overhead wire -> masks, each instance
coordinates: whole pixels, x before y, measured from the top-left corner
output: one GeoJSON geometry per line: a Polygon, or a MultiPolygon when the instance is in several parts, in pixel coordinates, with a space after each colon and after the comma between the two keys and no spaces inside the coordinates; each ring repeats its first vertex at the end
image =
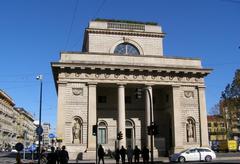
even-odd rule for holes
{"type": "Polygon", "coordinates": [[[103,0],[102,2],[96,11],[93,17],[93,18],[97,18],[96,17],[100,11],[101,11],[103,7],[106,2],[106,0],[103,0]]]}
{"type": "MultiPolygon", "coordinates": [[[[95,13],[93,16],[93,17],[95,20],[98,14],[99,14],[106,2],[106,0],[102,0],[101,4],[100,4],[95,13]]],[[[73,45],[72,47],[74,48],[74,47],[78,45],[81,41],[77,40],[73,45]]]]}
{"type": "Polygon", "coordinates": [[[66,43],[64,49],[64,51],[67,49],[71,35],[74,22],[76,15],[76,14],[78,7],[79,0],[76,0],[75,6],[72,19],[70,27],[68,33],[66,43]]]}

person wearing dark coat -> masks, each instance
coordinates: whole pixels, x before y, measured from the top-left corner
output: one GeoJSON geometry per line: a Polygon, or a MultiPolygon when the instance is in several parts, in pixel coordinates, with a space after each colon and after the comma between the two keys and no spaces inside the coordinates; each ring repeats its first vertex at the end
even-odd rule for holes
{"type": "Polygon", "coordinates": [[[119,164],[120,156],[120,151],[118,147],[115,152],[115,156],[116,164],[119,164]]]}
{"type": "Polygon", "coordinates": [[[149,162],[149,150],[145,145],[142,150],[143,164],[144,162],[144,164],[149,162]]]}
{"type": "Polygon", "coordinates": [[[101,159],[103,164],[104,164],[104,154],[105,156],[104,150],[102,146],[103,145],[99,145],[98,151],[98,155],[99,159],[98,164],[100,164],[100,161],[101,159]]]}
{"type": "Polygon", "coordinates": [[[60,164],[60,151],[61,153],[60,147],[57,147],[55,152],[57,157],[57,164],[60,164]]]}
{"type": "Polygon", "coordinates": [[[53,147],[51,147],[51,151],[47,156],[47,164],[56,164],[57,160],[58,156],[57,158],[57,153],[53,151],[56,149],[53,147]]]}
{"type": "Polygon", "coordinates": [[[59,154],[60,156],[60,164],[67,164],[69,159],[69,156],[67,151],[65,149],[67,148],[64,146],[62,146],[62,149],[59,154]]]}
{"type": "Polygon", "coordinates": [[[139,163],[139,158],[141,151],[138,147],[139,146],[135,146],[134,153],[134,161],[135,163],[139,163]]]}
{"type": "Polygon", "coordinates": [[[126,150],[123,145],[120,150],[120,154],[122,162],[122,164],[125,164],[125,160],[126,150]]]}

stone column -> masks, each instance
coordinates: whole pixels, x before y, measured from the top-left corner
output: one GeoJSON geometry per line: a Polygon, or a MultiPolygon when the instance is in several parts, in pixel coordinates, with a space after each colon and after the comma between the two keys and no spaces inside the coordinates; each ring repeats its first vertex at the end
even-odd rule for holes
{"type": "Polygon", "coordinates": [[[57,119],[57,130],[56,128],[57,137],[63,139],[63,144],[65,144],[65,115],[66,114],[64,110],[65,110],[64,108],[65,100],[64,102],[64,97],[66,90],[65,92],[66,87],[66,83],[58,83],[58,102],[57,119]]]}
{"type": "MultiPolygon", "coordinates": [[[[152,91],[152,87],[148,85],[147,87],[146,85],[145,96],[145,125],[146,131],[147,133],[147,126],[150,126],[151,124],[151,118],[149,117],[152,117],[152,123],[153,121],[154,123],[153,107],[153,100],[152,91]],[[150,93],[151,101],[150,103],[150,101],[149,94],[150,93]],[[150,109],[150,105],[152,108],[153,109],[150,109]],[[149,91],[149,93],[147,92],[149,91]],[[151,103],[151,105],[149,104],[151,103]],[[152,112],[152,116],[151,115],[152,112]]],[[[150,137],[151,136],[146,133],[146,146],[149,148],[151,147],[150,137]]],[[[153,140],[154,141],[154,136],[153,135],[153,140]]],[[[154,145],[154,143],[155,142],[153,142],[153,147],[154,145]]]]}
{"type": "Polygon", "coordinates": [[[118,128],[117,132],[120,132],[121,131],[123,135],[123,139],[121,140],[119,140],[119,147],[124,146],[126,149],[126,142],[125,125],[125,88],[123,84],[119,84],[118,87],[118,128]]]}
{"type": "Polygon", "coordinates": [[[89,84],[88,85],[88,136],[87,149],[91,151],[97,150],[96,149],[96,136],[93,136],[92,133],[92,129],[93,125],[96,125],[97,119],[97,110],[96,93],[96,84],[91,84],[93,83],[89,84]]]}
{"type": "Polygon", "coordinates": [[[179,86],[175,85],[177,86],[172,86],[172,120],[172,140],[173,146],[172,151],[174,152],[178,152],[182,150],[183,148],[183,136],[182,132],[181,115],[180,98],[181,98],[180,93],[180,86],[179,86]]]}
{"type": "Polygon", "coordinates": [[[203,146],[208,147],[209,145],[208,131],[207,118],[206,106],[205,91],[205,87],[203,86],[199,86],[197,87],[198,91],[198,104],[199,108],[200,122],[199,121],[200,129],[199,127],[200,131],[200,146],[203,146]]]}

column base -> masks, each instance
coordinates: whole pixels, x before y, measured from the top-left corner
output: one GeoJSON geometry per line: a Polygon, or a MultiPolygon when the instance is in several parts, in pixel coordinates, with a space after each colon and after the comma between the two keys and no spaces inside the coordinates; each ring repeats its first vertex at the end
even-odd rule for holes
{"type": "MultiPolygon", "coordinates": [[[[159,156],[158,148],[157,150],[154,146],[153,151],[153,158],[158,158],[159,156]]],[[[150,155],[150,157],[151,157],[151,156],[150,155]]]]}

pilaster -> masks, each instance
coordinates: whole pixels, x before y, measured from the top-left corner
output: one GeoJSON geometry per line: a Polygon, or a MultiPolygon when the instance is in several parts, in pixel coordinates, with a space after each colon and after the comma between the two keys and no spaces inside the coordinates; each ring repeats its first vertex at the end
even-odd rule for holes
{"type": "Polygon", "coordinates": [[[97,87],[95,83],[94,84],[90,83],[92,84],[88,84],[88,116],[88,136],[87,149],[91,151],[95,151],[96,149],[96,136],[93,136],[92,133],[92,129],[93,125],[96,125],[97,121],[97,110],[96,93],[96,87],[97,87]]]}
{"type": "Polygon", "coordinates": [[[179,85],[175,85],[173,86],[172,87],[172,110],[173,108],[172,115],[172,141],[173,145],[172,150],[174,152],[178,152],[183,149],[183,139],[181,123],[181,115],[180,98],[180,87],[179,85]]]}
{"type": "Polygon", "coordinates": [[[197,87],[198,93],[198,104],[199,108],[200,122],[200,129],[199,127],[200,131],[200,146],[203,146],[208,147],[209,145],[208,131],[207,118],[206,104],[205,93],[205,87],[203,86],[199,86],[197,87]]]}

